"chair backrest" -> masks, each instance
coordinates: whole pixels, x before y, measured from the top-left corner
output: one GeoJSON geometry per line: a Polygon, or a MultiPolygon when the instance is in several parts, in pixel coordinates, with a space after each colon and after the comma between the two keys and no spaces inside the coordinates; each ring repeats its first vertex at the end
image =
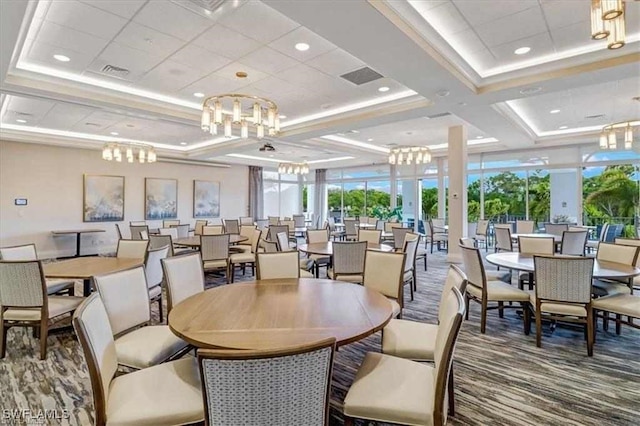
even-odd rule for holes
{"type": "Polygon", "coordinates": [[[349,242],[340,242],[336,241],[332,243],[333,257],[333,270],[337,280],[340,274],[362,275],[364,273],[365,263],[365,258],[367,250],[367,241],[349,242]]]}
{"type": "Polygon", "coordinates": [[[260,229],[267,229],[269,225],[269,224],[268,220],[264,219],[257,219],[256,222],[257,227],[260,229]]]}
{"type": "Polygon", "coordinates": [[[241,226],[248,225],[254,225],[254,221],[253,217],[240,217],[239,220],[239,222],[241,226]]]}
{"type": "Polygon", "coordinates": [[[270,225],[268,229],[267,238],[270,241],[276,242],[277,240],[277,234],[283,232],[287,234],[288,236],[289,231],[288,226],[284,225],[270,225]]]}
{"type": "Polygon", "coordinates": [[[516,233],[534,233],[535,223],[534,221],[526,220],[517,220],[516,223],[516,233]]]}
{"type": "Polygon", "coordinates": [[[609,225],[602,241],[605,242],[614,242],[616,238],[621,236],[624,229],[624,225],[622,224],[609,224],[609,225]]]}
{"type": "Polygon", "coordinates": [[[163,227],[166,228],[174,226],[180,225],[180,220],[176,219],[171,219],[167,220],[163,220],[163,227]]]}
{"type": "Polygon", "coordinates": [[[147,225],[146,221],[130,221],[130,226],[145,226],[147,225]]]}
{"type": "Polygon", "coordinates": [[[277,241],[267,241],[263,239],[261,241],[261,245],[264,249],[265,254],[266,253],[274,253],[278,252],[278,245],[277,241]]]}
{"type": "Polygon", "coordinates": [[[459,241],[460,245],[467,247],[474,248],[476,247],[475,242],[472,238],[468,238],[464,237],[466,238],[460,238],[459,241]]]}
{"type": "Polygon", "coordinates": [[[434,218],[431,220],[434,228],[444,228],[446,220],[442,218],[434,218]]]}
{"type": "Polygon", "coordinates": [[[305,227],[305,216],[303,215],[293,215],[292,218],[294,223],[294,227],[301,228],[305,227]]]}
{"type": "Polygon", "coordinates": [[[134,240],[141,240],[143,239],[142,234],[145,231],[148,236],[149,230],[149,229],[147,225],[131,225],[130,228],[131,239],[134,240]]]}
{"type": "Polygon", "coordinates": [[[563,232],[568,230],[569,225],[567,224],[563,224],[545,223],[545,233],[561,236],[563,232]]]}
{"type": "Polygon", "coordinates": [[[162,283],[164,276],[161,261],[169,256],[169,245],[154,249],[149,249],[145,263],[145,272],[148,288],[152,288],[162,283]]]}
{"type": "Polygon", "coordinates": [[[275,279],[296,278],[300,278],[299,255],[297,250],[292,251],[272,253],[256,253],[257,275],[257,279],[275,279]]]}
{"type": "Polygon", "coordinates": [[[116,257],[121,258],[129,258],[144,259],[148,248],[149,242],[148,240],[126,240],[122,239],[118,241],[116,257]]]}
{"type": "Polygon", "coordinates": [[[115,224],[116,230],[118,237],[118,239],[122,239],[126,236],[124,236],[119,224],[115,224]]]}
{"type": "Polygon", "coordinates": [[[494,229],[496,240],[495,247],[497,251],[513,251],[513,245],[512,243],[510,227],[503,227],[495,225],[494,229]]]}
{"type": "Polygon", "coordinates": [[[433,224],[431,219],[429,219],[425,221],[425,235],[432,237],[434,232],[433,229],[433,224]]]}
{"type": "Polygon", "coordinates": [[[402,290],[402,286],[404,271],[404,265],[406,254],[401,252],[391,252],[387,253],[379,251],[367,250],[365,258],[364,282],[363,283],[365,287],[370,288],[379,292],[386,296],[397,300],[401,307],[403,306],[402,290]]]}
{"type": "Polygon", "coordinates": [[[598,235],[598,241],[604,241],[608,231],[609,225],[608,223],[605,223],[601,225],[599,234],[598,235]]]}
{"type": "MultiPolygon", "coordinates": [[[[444,285],[442,291],[440,302],[439,306],[445,306],[446,302],[446,298],[450,293],[452,288],[457,288],[464,297],[466,290],[468,282],[466,274],[458,266],[454,265],[450,265],[447,274],[444,285]]],[[[443,320],[442,316],[445,312],[441,309],[439,309],[438,317],[439,323],[443,320]]]]}
{"type": "Polygon", "coordinates": [[[175,226],[170,228],[159,228],[159,234],[162,235],[167,235],[172,237],[172,239],[176,239],[179,238],[178,235],[178,230],[175,226]]]}
{"type": "Polygon", "coordinates": [[[486,287],[486,282],[485,269],[479,249],[474,247],[467,247],[463,245],[460,245],[464,268],[469,284],[484,290],[486,287]]]}
{"type": "Polygon", "coordinates": [[[248,425],[327,425],[329,417],[329,397],[333,359],[336,340],[332,338],[294,349],[263,351],[198,350],[198,357],[204,396],[206,424],[215,425],[243,424],[248,425]]]}
{"type": "Polygon", "coordinates": [[[178,239],[179,238],[185,238],[189,237],[190,224],[180,224],[178,225],[173,225],[171,226],[177,230],[178,239]]]}
{"type": "Polygon", "coordinates": [[[288,234],[284,232],[278,232],[276,236],[278,246],[278,250],[282,252],[285,251],[290,251],[291,249],[290,244],[289,246],[288,234]]]}
{"type": "Polygon", "coordinates": [[[37,260],[37,253],[35,243],[24,245],[0,248],[0,259],[7,261],[28,261],[37,260]]]}
{"type": "Polygon", "coordinates": [[[382,231],[384,231],[386,222],[383,220],[378,219],[376,222],[376,227],[375,229],[382,231]]]}
{"type": "Polygon", "coordinates": [[[587,304],[591,301],[592,295],[592,280],[594,259],[590,258],[555,256],[534,256],[534,265],[536,288],[535,287],[537,301],[546,301],[587,304]]]}
{"type": "Polygon", "coordinates": [[[255,254],[256,252],[257,254],[258,250],[259,245],[262,235],[263,231],[259,229],[254,229],[250,240],[251,242],[251,252],[255,254]]]}
{"type": "Polygon", "coordinates": [[[435,344],[434,357],[434,363],[435,371],[433,384],[435,391],[435,395],[433,401],[433,425],[442,425],[446,424],[447,416],[447,411],[445,400],[447,393],[447,388],[455,347],[465,311],[465,305],[463,297],[460,291],[454,287],[445,296],[439,307],[439,316],[440,320],[437,331],[435,344]]]}
{"type": "Polygon", "coordinates": [[[140,266],[131,269],[94,277],[94,282],[106,309],[108,315],[111,328],[115,336],[133,328],[150,322],[150,303],[144,267],[140,266]]]}
{"type": "Polygon", "coordinates": [[[239,234],[240,230],[239,221],[235,219],[225,219],[224,224],[225,229],[225,233],[232,234],[239,234]]]}
{"type": "Polygon", "coordinates": [[[256,225],[241,225],[240,228],[239,235],[240,235],[245,237],[249,239],[240,243],[242,245],[251,245],[251,240],[256,229],[256,225]]]}
{"type": "Polygon", "coordinates": [[[357,236],[358,227],[358,223],[359,222],[354,219],[345,219],[344,222],[345,228],[345,232],[347,236],[353,236],[353,237],[357,236]]]}
{"type": "Polygon", "coordinates": [[[218,217],[219,218],[213,218],[208,221],[208,224],[211,225],[223,226],[223,221],[222,219],[218,217]]]}
{"type": "Polygon", "coordinates": [[[386,222],[384,225],[384,232],[388,233],[392,233],[394,228],[400,228],[404,225],[402,223],[398,222],[386,222]]]}
{"type": "Polygon", "coordinates": [[[140,231],[140,239],[143,240],[149,240],[149,232],[145,230],[141,230],[143,231],[140,231]]]}
{"type": "Polygon", "coordinates": [[[95,413],[95,425],[106,425],[106,406],[109,395],[110,384],[118,368],[118,364],[113,335],[106,308],[99,294],[94,293],[85,300],[74,313],[73,325],[84,354],[88,367],[93,394],[95,413]]]}
{"type": "Polygon", "coordinates": [[[409,233],[413,232],[413,229],[408,227],[392,227],[393,240],[394,248],[398,250],[403,248],[405,240],[405,236],[409,233]]]}
{"type": "Polygon", "coordinates": [[[279,222],[280,226],[286,226],[287,228],[287,233],[292,235],[294,233],[295,229],[295,222],[292,220],[282,220],[279,222]]]}
{"type": "Polygon", "coordinates": [[[174,255],[173,246],[173,240],[171,235],[150,235],[149,238],[149,248],[148,246],[149,253],[154,249],[156,249],[164,247],[168,247],[168,252],[167,256],[170,257],[174,255]]]}
{"type": "Polygon", "coordinates": [[[41,318],[46,317],[48,300],[46,296],[46,286],[41,262],[36,260],[2,260],[0,263],[0,310],[7,307],[30,308],[41,307],[41,318]]]}
{"type": "Polygon", "coordinates": [[[565,231],[562,233],[561,254],[566,255],[580,255],[580,256],[584,254],[586,244],[588,236],[588,230],[584,229],[580,230],[573,230],[565,231]]]}
{"type": "Polygon", "coordinates": [[[518,236],[518,246],[520,253],[527,254],[549,255],[553,255],[555,251],[555,242],[554,238],[548,237],[528,237],[518,236]]]}
{"type": "Polygon", "coordinates": [[[201,235],[201,253],[203,261],[224,260],[229,258],[229,252],[230,234],[222,234],[218,235],[201,235]]]}
{"type": "Polygon", "coordinates": [[[201,235],[220,235],[224,233],[224,230],[222,225],[208,225],[202,227],[201,235]]]}
{"type": "MultiPolygon", "coordinates": [[[[620,245],[624,245],[631,246],[640,247],[640,239],[622,238],[616,238],[615,240],[615,244],[620,245]]],[[[640,251],[637,256],[636,263],[636,267],[640,267],[640,251]]]]}
{"type": "Polygon", "coordinates": [[[277,216],[268,216],[268,221],[269,225],[278,225],[280,218],[277,216]]]}
{"type": "Polygon", "coordinates": [[[362,215],[358,217],[359,222],[362,223],[368,223],[369,217],[367,216],[362,216],[362,215]]]}
{"type": "Polygon", "coordinates": [[[378,244],[380,243],[382,231],[378,230],[364,229],[358,229],[358,241],[365,241],[374,244],[378,244]]]}
{"type": "Polygon", "coordinates": [[[205,287],[204,275],[202,259],[199,253],[190,254],[168,258],[162,260],[162,266],[166,280],[167,296],[167,309],[169,313],[173,307],[185,299],[193,295],[204,291],[205,287]]]}
{"type": "Polygon", "coordinates": [[[600,242],[597,249],[596,260],[612,262],[628,265],[635,265],[640,247],[625,245],[621,245],[612,243],[600,242]]]}
{"type": "Polygon", "coordinates": [[[478,220],[476,228],[476,235],[487,236],[489,224],[489,220],[478,220]]]}
{"type": "Polygon", "coordinates": [[[202,235],[203,233],[203,227],[207,225],[209,221],[205,220],[196,220],[195,225],[194,234],[197,235],[202,235]]]}
{"type": "Polygon", "coordinates": [[[307,230],[306,237],[307,243],[311,244],[312,243],[317,243],[328,242],[329,240],[329,234],[327,230],[328,229],[321,229],[317,230],[307,230]]]}
{"type": "Polygon", "coordinates": [[[405,235],[403,251],[406,254],[405,259],[404,268],[404,272],[407,272],[413,270],[415,263],[416,255],[420,238],[419,234],[409,233],[405,235]]]}
{"type": "Polygon", "coordinates": [[[367,223],[371,225],[377,225],[377,223],[378,219],[375,217],[368,217],[368,219],[367,223]]]}

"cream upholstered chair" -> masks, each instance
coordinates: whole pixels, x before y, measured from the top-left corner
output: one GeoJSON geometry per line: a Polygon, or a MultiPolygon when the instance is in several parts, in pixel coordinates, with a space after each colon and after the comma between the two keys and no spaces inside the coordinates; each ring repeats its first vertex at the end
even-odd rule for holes
{"type": "MultiPolygon", "coordinates": [[[[636,264],[638,258],[640,247],[625,245],[601,242],[598,246],[596,257],[597,260],[602,261],[618,263],[631,266],[636,264]]],[[[618,294],[631,294],[631,289],[627,284],[612,280],[596,279],[593,283],[593,294],[597,296],[610,296],[618,294]]]]}
{"type": "Polygon", "coordinates": [[[107,310],[99,295],[94,293],[77,310],[73,320],[73,324],[79,339],[88,367],[92,390],[95,410],[95,425],[170,425],[195,423],[204,419],[203,397],[196,359],[191,357],[158,365],[115,377],[118,366],[117,344],[113,341],[113,332],[107,310]]]}
{"type": "Polygon", "coordinates": [[[536,332],[536,346],[541,348],[542,320],[543,314],[551,319],[565,321],[581,323],[585,325],[586,331],[588,356],[593,356],[594,328],[592,304],[592,279],[594,262],[593,258],[586,258],[555,256],[534,256],[534,262],[536,281],[535,294],[531,294],[531,302],[535,309],[536,332]]]}
{"type": "Polygon", "coordinates": [[[381,241],[381,231],[377,230],[372,230],[358,229],[357,232],[358,238],[357,236],[357,241],[363,241],[374,244],[379,244],[381,241]]]}
{"type": "Polygon", "coordinates": [[[168,228],[174,226],[180,225],[180,220],[176,219],[171,219],[167,220],[163,220],[163,228],[168,228]]]}
{"type": "Polygon", "coordinates": [[[473,238],[476,242],[477,246],[479,246],[479,243],[484,243],[485,251],[488,252],[488,233],[490,221],[486,220],[478,220],[476,228],[476,232],[473,238]]]}
{"type": "MultiPolygon", "coordinates": [[[[534,255],[545,255],[552,256],[555,251],[555,242],[554,238],[548,237],[536,237],[518,236],[518,244],[519,252],[523,254],[534,255]]],[[[522,272],[519,276],[519,288],[523,288],[525,281],[529,286],[529,290],[533,289],[533,283],[529,282],[530,274],[527,272],[522,272]]]]}
{"type": "Polygon", "coordinates": [[[516,223],[516,233],[521,234],[529,234],[534,233],[535,225],[535,221],[527,220],[517,220],[516,223]]]}
{"type": "Polygon", "coordinates": [[[254,225],[254,218],[252,217],[239,217],[239,222],[240,226],[253,225],[254,225]]]}
{"type": "Polygon", "coordinates": [[[278,225],[280,220],[280,217],[278,216],[267,216],[268,220],[269,226],[274,225],[278,225]]]}
{"type": "Polygon", "coordinates": [[[254,225],[241,225],[239,235],[247,238],[247,240],[238,243],[234,248],[242,251],[251,253],[252,250],[254,231],[258,228],[254,225]]]}
{"type": "Polygon", "coordinates": [[[171,227],[176,229],[177,231],[178,238],[185,238],[189,237],[190,228],[190,224],[180,224],[176,225],[172,225],[171,227]]]}
{"type": "Polygon", "coordinates": [[[145,274],[148,288],[149,298],[151,303],[156,302],[158,303],[159,318],[161,323],[163,320],[162,285],[164,277],[161,260],[168,257],[169,253],[169,245],[149,250],[145,262],[145,274]]]}
{"type": "Polygon", "coordinates": [[[363,281],[363,286],[379,292],[388,298],[392,305],[393,313],[393,317],[402,318],[402,309],[404,305],[403,294],[403,284],[405,253],[399,252],[386,253],[381,251],[367,250],[365,258],[365,265],[363,281]]]}
{"type": "Polygon", "coordinates": [[[385,241],[389,242],[393,242],[394,235],[393,233],[393,229],[396,228],[402,228],[403,224],[399,222],[385,222],[383,232],[384,230],[384,235],[382,235],[382,239],[385,241]]]}
{"type": "Polygon", "coordinates": [[[440,305],[440,322],[436,335],[433,366],[427,364],[378,353],[371,352],[367,353],[344,400],[345,425],[353,425],[352,418],[360,418],[395,424],[441,426],[447,422],[447,406],[446,393],[447,385],[451,386],[449,379],[455,346],[465,310],[464,300],[460,292],[454,286],[440,305]]]}
{"type": "Polygon", "coordinates": [[[148,249],[150,253],[153,250],[161,248],[167,246],[169,249],[166,257],[170,257],[174,255],[173,242],[171,235],[153,235],[153,234],[149,236],[149,244],[148,249]]]}
{"type": "Polygon", "coordinates": [[[349,241],[356,241],[358,238],[358,221],[354,219],[344,219],[345,233],[345,234],[344,238],[349,241]]]}
{"type": "Polygon", "coordinates": [[[379,218],[373,217],[369,217],[368,220],[368,224],[373,225],[377,225],[378,219],[379,218]]]}
{"type": "Polygon", "coordinates": [[[584,256],[585,250],[588,234],[588,230],[584,229],[585,230],[570,230],[562,232],[561,252],[559,252],[563,255],[569,255],[584,256]]]}
{"type": "Polygon", "coordinates": [[[117,246],[116,257],[121,258],[130,258],[145,259],[149,243],[149,240],[119,240],[117,246]]]}
{"type": "MultiPolygon", "coordinates": [[[[485,270],[485,274],[487,281],[491,281],[498,280],[503,281],[507,283],[511,283],[511,272],[507,271],[485,270]]],[[[471,238],[460,238],[459,242],[461,246],[472,248],[476,248],[476,241],[471,238]]]]}
{"type": "Polygon", "coordinates": [[[437,232],[435,231],[432,219],[428,219],[430,220],[425,221],[425,233],[426,231],[425,240],[425,250],[426,248],[426,244],[429,243],[432,245],[430,250],[433,254],[433,245],[437,244],[439,251],[440,249],[441,243],[447,243],[448,239],[448,234],[441,232],[437,232]]]}
{"type": "Polygon", "coordinates": [[[130,221],[130,226],[147,226],[147,225],[146,221],[130,221]]]}
{"type": "Polygon", "coordinates": [[[162,259],[162,265],[165,278],[167,293],[167,314],[170,313],[173,307],[185,299],[193,295],[205,291],[204,271],[200,254],[196,253],[170,258],[162,259]]]}
{"type": "Polygon", "coordinates": [[[145,232],[148,237],[149,231],[149,227],[146,225],[131,225],[130,227],[130,231],[131,239],[134,240],[140,240],[144,239],[143,236],[145,232]]]}
{"type": "Polygon", "coordinates": [[[295,242],[295,231],[295,221],[294,221],[289,218],[285,218],[285,220],[280,220],[279,223],[280,226],[286,226],[287,228],[287,232],[288,236],[293,238],[291,242],[295,242]]]}
{"type": "MultiPolygon", "coordinates": [[[[312,259],[305,257],[299,259],[299,268],[301,269],[300,276],[304,278],[312,278],[313,274],[309,271],[313,270],[314,262],[312,259]]],[[[282,252],[293,251],[297,251],[296,249],[291,247],[289,243],[289,238],[285,232],[279,232],[276,236],[278,251],[282,252]]]]}
{"type": "Polygon", "coordinates": [[[335,241],[336,237],[337,239],[341,239],[345,236],[345,232],[344,229],[342,229],[338,230],[336,225],[335,218],[330,216],[327,223],[330,235],[335,241]]]}
{"type": "Polygon", "coordinates": [[[524,330],[527,335],[530,330],[530,312],[528,308],[530,297],[529,293],[504,282],[499,280],[491,281],[487,280],[484,266],[480,252],[478,248],[473,248],[460,246],[462,254],[465,271],[468,280],[467,291],[465,296],[467,308],[467,320],[468,318],[469,301],[473,300],[481,304],[481,333],[485,334],[486,326],[487,311],[493,309],[498,309],[500,318],[502,318],[504,309],[518,307],[515,305],[505,305],[504,302],[518,302],[522,305],[524,312],[524,330]],[[497,306],[488,306],[492,302],[497,302],[497,306]]]}
{"type": "Polygon", "coordinates": [[[288,237],[289,229],[288,231],[288,226],[284,225],[270,225],[268,229],[268,230],[266,238],[268,241],[272,241],[277,242],[277,234],[284,232],[288,237]]]}
{"type": "Polygon", "coordinates": [[[221,225],[208,225],[202,227],[202,234],[200,235],[222,235],[224,232],[224,227],[221,225]]]}
{"type": "Polygon", "coordinates": [[[253,276],[255,273],[256,253],[258,253],[258,245],[261,237],[262,231],[254,228],[250,240],[251,242],[250,251],[245,251],[238,253],[232,253],[230,256],[230,270],[231,282],[234,283],[235,269],[236,265],[242,266],[243,273],[245,273],[247,264],[251,266],[253,276]]]}
{"type": "Polygon", "coordinates": [[[411,300],[414,300],[414,290],[417,290],[417,278],[415,265],[416,263],[416,257],[420,236],[419,234],[409,233],[405,235],[404,245],[402,250],[406,255],[404,264],[403,281],[403,285],[409,283],[410,289],[411,300]]]}
{"type": "Polygon", "coordinates": [[[40,341],[40,359],[46,359],[47,341],[50,320],[73,312],[84,299],[80,297],[70,296],[47,296],[47,288],[41,262],[36,260],[22,261],[10,261],[2,260],[0,264],[0,358],[4,358],[6,350],[7,332],[9,328],[18,326],[34,328],[34,335],[39,335],[40,341]]]}
{"type": "Polygon", "coordinates": [[[564,231],[568,231],[570,225],[566,224],[545,223],[544,227],[545,231],[545,233],[561,236],[564,231]]]}
{"type": "Polygon", "coordinates": [[[203,264],[203,268],[205,271],[212,270],[223,270],[226,276],[227,282],[228,284],[230,281],[230,254],[229,250],[230,234],[222,234],[220,235],[201,235],[201,253],[203,264]]]}
{"type": "MultiPolygon", "coordinates": [[[[619,237],[614,240],[615,244],[620,245],[626,245],[631,246],[640,247],[640,239],[622,238],[619,237]]],[[[640,275],[633,278],[634,288],[640,288],[640,275]]],[[[639,250],[636,260],[635,266],[640,268],[640,252],[639,250]]]]}
{"type": "MultiPolygon", "coordinates": [[[[306,240],[308,244],[319,243],[325,243],[329,241],[329,229],[319,229],[317,230],[307,230],[306,235],[306,240]]],[[[319,271],[320,267],[328,267],[332,257],[313,254],[308,256],[314,263],[315,272],[315,276],[319,278],[319,271]]]]}
{"type": "Polygon", "coordinates": [[[396,251],[400,251],[404,248],[405,238],[406,234],[414,232],[412,228],[404,227],[394,227],[391,229],[393,236],[393,246],[396,251]]]}
{"type": "Polygon", "coordinates": [[[132,269],[94,277],[94,281],[107,312],[110,326],[115,340],[115,348],[118,363],[129,368],[142,369],[182,356],[189,348],[188,344],[173,334],[167,325],[148,326],[151,320],[150,311],[150,304],[144,268],[140,266],[132,269]]]}
{"type": "MultiPolygon", "coordinates": [[[[435,346],[439,324],[443,322],[444,309],[445,299],[450,293],[452,288],[457,288],[464,296],[467,284],[467,278],[463,271],[455,265],[450,265],[444,285],[442,290],[438,315],[438,323],[434,324],[398,319],[392,319],[384,328],[382,334],[382,353],[389,355],[421,362],[434,362],[435,346]]],[[[449,408],[453,415],[454,409],[453,367],[452,367],[448,389],[449,399],[449,408]]]]}
{"type": "Polygon", "coordinates": [[[304,228],[305,226],[305,216],[301,214],[294,214],[292,217],[292,219],[294,223],[294,227],[297,228],[304,228]]]}
{"type": "Polygon", "coordinates": [[[125,226],[120,224],[115,224],[119,240],[120,239],[131,239],[130,230],[130,229],[125,226]]]}
{"type": "Polygon", "coordinates": [[[299,258],[298,251],[295,250],[289,251],[273,253],[257,253],[256,257],[257,265],[257,280],[274,279],[300,278],[302,272],[299,266],[299,258]]]}
{"type": "Polygon", "coordinates": [[[377,222],[375,223],[376,227],[375,229],[383,231],[385,230],[385,227],[386,221],[380,219],[375,221],[377,222]]]}
{"type": "Polygon", "coordinates": [[[196,220],[195,224],[194,233],[196,235],[202,235],[203,233],[203,227],[204,227],[208,225],[208,221],[206,220],[196,220]]]}
{"type": "Polygon", "coordinates": [[[179,238],[178,235],[178,229],[175,227],[170,227],[168,228],[159,228],[159,230],[158,230],[160,235],[168,235],[172,237],[172,239],[176,239],[179,238]]]}
{"type": "Polygon", "coordinates": [[[476,243],[474,239],[470,238],[461,238],[459,239],[460,245],[471,248],[476,248],[476,243]]]}
{"type": "Polygon", "coordinates": [[[213,425],[329,425],[329,397],[333,358],[335,347],[335,339],[331,338],[297,348],[265,351],[215,350],[198,350],[198,360],[204,393],[206,424],[213,425]]]}
{"type": "Polygon", "coordinates": [[[495,252],[506,251],[514,251],[513,242],[511,236],[511,226],[502,224],[495,224],[494,226],[495,240],[496,238],[494,250],[495,252]]]}
{"type": "Polygon", "coordinates": [[[616,328],[616,334],[620,335],[621,329],[621,325],[624,324],[634,328],[640,328],[638,324],[633,322],[630,318],[640,319],[640,296],[628,294],[617,294],[617,295],[595,298],[592,302],[593,315],[595,319],[596,311],[602,311],[605,324],[607,323],[611,314],[615,314],[616,328]],[[627,321],[622,320],[623,315],[627,317],[627,321]]]}
{"type": "Polygon", "coordinates": [[[358,241],[356,242],[332,242],[333,258],[333,266],[327,269],[327,276],[332,279],[357,283],[362,283],[364,279],[365,258],[367,250],[367,241],[358,241]]]}
{"type": "MultiPolygon", "coordinates": [[[[0,259],[7,261],[33,261],[38,260],[36,247],[34,243],[25,245],[0,248],[0,259]]],[[[75,281],[64,279],[45,279],[47,294],[51,295],[61,293],[67,293],[72,297],[74,294],[75,281]]]]}
{"type": "Polygon", "coordinates": [[[236,219],[225,219],[224,222],[225,233],[232,234],[236,234],[236,235],[240,233],[240,228],[239,221],[236,219]]]}

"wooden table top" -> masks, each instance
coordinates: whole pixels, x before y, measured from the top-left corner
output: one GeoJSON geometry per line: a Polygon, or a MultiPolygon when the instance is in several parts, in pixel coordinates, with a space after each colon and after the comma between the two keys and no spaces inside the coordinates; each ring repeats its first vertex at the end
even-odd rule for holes
{"type": "MultiPolygon", "coordinates": [[[[333,256],[332,243],[330,240],[329,242],[316,243],[306,244],[298,244],[298,250],[306,253],[313,254],[328,256],[333,256]]],[[[394,248],[388,245],[381,244],[368,243],[368,249],[381,251],[385,252],[389,252],[394,251],[394,248]]]]}
{"type": "Polygon", "coordinates": [[[271,349],[301,346],[326,338],[335,337],[339,346],[359,340],[382,329],[392,317],[392,306],[388,299],[379,293],[360,285],[325,279],[300,278],[296,279],[266,280],[220,286],[190,297],[172,309],[168,318],[169,327],[178,336],[194,346],[202,348],[251,349],[271,349]]]}
{"type": "Polygon", "coordinates": [[[43,265],[44,275],[50,278],[69,278],[88,279],[94,276],[116,272],[138,266],[144,264],[144,259],[108,257],[79,257],[72,259],[49,263],[43,265]]]}
{"type": "MultiPolygon", "coordinates": [[[[528,272],[534,272],[534,261],[532,255],[527,255],[516,252],[502,252],[487,255],[486,259],[488,262],[498,266],[528,272]]],[[[640,275],[640,269],[632,266],[613,262],[601,261],[594,259],[594,265],[593,278],[627,278],[640,275]]]]}
{"type": "MultiPolygon", "coordinates": [[[[200,236],[191,236],[189,237],[173,239],[173,243],[177,245],[187,246],[194,247],[199,247],[201,244],[200,240],[200,236]]],[[[235,244],[241,242],[247,241],[248,237],[240,235],[234,234],[230,234],[230,244],[235,244]]]]}
{"type": "Polygon", "coordinates": [[[50,232],[55,235],[76,234],[88,233],[92,233],[107,232],[103,229],[77,229],[75,230],[55,230],[50,232]]]}
{"type": "Polygon", "coordinates": [[[560,243],[562,240],[562,236],[560,235],[545,233],[515,233],[511,235],[512,239],[513,239],[517,240],[519,236],[520,237],[546,238],[553,238],[555,243],[560,243]]]}

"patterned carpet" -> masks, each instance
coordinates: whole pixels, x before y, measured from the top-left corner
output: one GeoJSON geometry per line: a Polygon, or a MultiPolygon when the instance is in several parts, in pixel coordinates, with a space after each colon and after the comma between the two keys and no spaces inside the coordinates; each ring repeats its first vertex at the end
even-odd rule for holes
{"type": "MultiPolygon", "coordinates": [[[[587,357],[582,329],[560,325],[553,333],[545,326],[542,348],[535,348],[535,335],[524,336],[522,322],[515,310],[507,310],[503,319],[498,318],[497,311],[491,311],[488,316],[487,334],[480,335],[479,304],[472,304],[470,319],[463,324],[455,354],[456,393],[456,415],[448,419],[452,425],[638,425],[640,415],[640,331],[623,327],[622,336],[616,336],[612,326],[608,333],[598,329],[594,358],[587,357]]],[[[38,359],[38,346],[30,331],[16,328],[9,331],[7,357],[0,361],[0,424],[8,424],[2,417],[3,410],[24,409],[36,410],[45,409],[69,410],[71,418],[49,424],[90,425],[93,419],[93,405],[87,369],[77,341],[70,330],[50,335],[48,356],[44,362],[38,359]]],[[[406,301],[404,318],[421,321],[435,321],[441,288],[448,265],[443,254],[435,253],[429,257],[429,269],[426,273],[419,262],[418,291],[414,301],[406,301]]],[[[375,335],[356,343],[343,347],[336,355],[331,401],[331,424],[342,424],[341,404],[357,369],[366,351],[380,351],[380,335],[375,335]]],[[[224,279],[208,274],[207,287],[222,285],[224,279]]],[[[238,273],[237,281],[251,279],[238,273]]]]}

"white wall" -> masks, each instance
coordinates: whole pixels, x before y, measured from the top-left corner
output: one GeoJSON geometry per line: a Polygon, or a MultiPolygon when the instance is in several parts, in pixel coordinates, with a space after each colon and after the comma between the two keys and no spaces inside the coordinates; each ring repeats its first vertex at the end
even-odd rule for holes
{"type": "MultiPolygon", "coordinates": [[[[246,215],[248,210],[248,171],[246,166],[234,166],[224,168],[164,163],[143,164],[116,163],[102,160],[99,151],[0,141],[0,247],[35,242],[40,258],[72,255],[75,251],[75,236],[54,237],[50,234],[52,230],[95,228],[106,229],[105,233],[84,235],[82,241],[83,253],[104,252],[114,251],[117,240],[115,222],[83,223],[83,174],[105,174],[125,176],[125,221],[119,223],[127,225],[132,220],[144,220],[144,177],[178,178],[178,217],[182,223],[196,223],[193,217],[193,179],[220,181],[221,199],[221,218],[236,218],[246,215]],[[14,206],[14,198],[28,198],[28,206],[14,206]]],[[[162,222],[149,220],[150,227],[158,227],[162,222]]]]}

